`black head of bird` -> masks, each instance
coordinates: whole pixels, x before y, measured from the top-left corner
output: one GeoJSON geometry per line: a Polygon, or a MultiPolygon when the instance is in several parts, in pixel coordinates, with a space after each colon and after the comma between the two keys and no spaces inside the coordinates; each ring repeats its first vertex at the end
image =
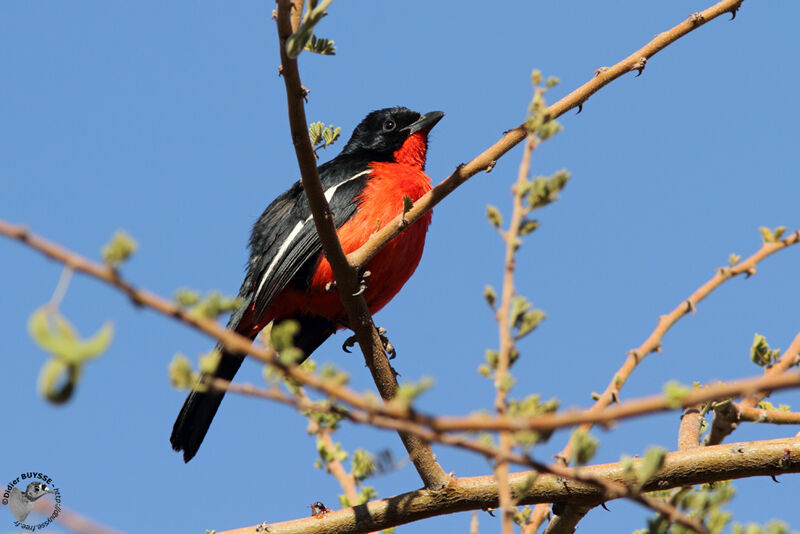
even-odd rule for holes
{"type": "Polygon", "coordinates": [[[396,151],[400,149],[408,138],[416,133],[421,132],[426,135],[444,115],[442,111],[433,111],[423,115],[404,107],[394,107],[374,111],[367,115],[358,125],[343,150],[341,154],[357,154],[369,157],[373,161],[391,161],[396,151]]]}

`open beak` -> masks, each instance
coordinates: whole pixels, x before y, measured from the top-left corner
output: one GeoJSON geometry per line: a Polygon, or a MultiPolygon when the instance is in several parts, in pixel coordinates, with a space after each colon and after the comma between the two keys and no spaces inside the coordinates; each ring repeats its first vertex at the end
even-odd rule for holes
{"type": "Polygon", "coordinates": [[[413,135],[414,133],[421,132],[428,133],[439,121],[444,115],[444,113],[440,111],[432,111],[423,115],[415,122],[401,130],[409,130],[409,135],[413,135]]]}

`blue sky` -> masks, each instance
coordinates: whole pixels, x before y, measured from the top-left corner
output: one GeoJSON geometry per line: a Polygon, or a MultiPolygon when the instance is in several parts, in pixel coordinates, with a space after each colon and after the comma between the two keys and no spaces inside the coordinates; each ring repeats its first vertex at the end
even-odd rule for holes
{"type": "MultiPolygon", "coordinates": [[[[118,227],[135,236],[141,248],[123,272],[133,283],[167,296],[180,286],[235,292],[240,285],[249,227],[267,204],[298,177],[289,134],[270,2],[6,2],[0,3],[0,185],[0,215],[92,258],[118,227]]],[[[642,77],[626,76],[590,99],[581,114],[563,116],[564,131],[533,155],[534,173],[549,174],[565,166],[574,174],[559,202],[538,214],[542,227],[520,249],[517,286],[549,319],[522,344],[514,395],[558,396],[564,406],[589,406],[590,392],[603,390],[627,352],[647,338],[659,315],[673,309],[734,253],[747,256],[759,248],[758,226],[798,228],[796,72],[790,61],[800,4],[785,1],[745,2],[736,21],[716,20],[651,59],[642,77]]],[[[284,407],[229,395],[196,459],[186,466],[168,445],[169,430],[185,395],[169,387],[166,366],[178,350],[194,357],[213,345],[207,338],[150,311],[136,309],[120,294],[82,276],[75,277],[61,309],[87,335],[109,318],[117,325],[112,349],[88,367],[72,403],[52,408],[36,394],[36,379],[45,356],[26,335],[27,316],[51,297],[62,267],[8,240],[0,239],[0,320],[5,347],[0,381],[5,403],[0,481],[30,470],[47,472],[57,483],[66,506],[122,530],[201,532],[305,516],[314,500],[334,507],[339,490],[333,478],[314,468],[315,449],[302,418],[284,407]]],[[[300,56],[302,81],[310,90],[307,117],[341,126],[345,137],[368,111],[392,105],[447,112],[432,134],[427,171],[436,183],[524,119],[533,67],[563,81],[548,97],[558,98],[708,2],[583,2],[506,2],[496,9],[483,2],[336,2],[317,32],[336,41],[336,57],[300,56]]],[[[500,160],[491,174],[477,175],[436,209],[420,268],[398,297],[377,318],[399,351],[395,366],[405,380],[433,376],[437,386],[419,401],[430,412],[463,413],[492,406],[492,384],[475,372],[486,348],[497,346],[496,327],[481,295],[485,284],[500,284],[503,244],[483,216],[488,202],[508,213],[520,148],[500,160]]],[[[663,353],[646,359],[622,393],[623,399],[658,392],[669,379],[704,382],[756,375],[747,353],[755,332],[784,349],[798,332],[796,279],[800,249],[789,249],[763,262],[756,277],[726,283],[667,335],[663,353]]],[[[797,477],[784,476],[779,486],[767,478],[736,483],[735,518],[744,522],[781,517],[800,529],[797,477]]],[[[602,444],[596,461],[614,461],[654,444],[675,448],[678,415],[669,414],[621,423],[613,432],[595,431],[602,444]]],[[[588,514],[584,530],[628,532],[644,526],[646,512],[631,503],[616,502],[588,514]]],[[[395,433],[346,426],[335,436],[345,447],[404,452],[395,433]]],[[[359,356],[341,353],[341,333],[314,355],[347,369],[357,390],[374,389],[359,356]]],[[[484,459],[436,446],[443,467],[459,476],[490,473],[484,459]]],[[[420,487],[410,466],[371,480],[382,497],[420,487]]],[[[402,526],[400,532],[467,531],[468,513],[402,526]]],[[[743,425],[729,441],[792,436],[797,429],[743,425]]],[[[559,432],[536,455],[545,460],[562,447],[568,434],[559,432]]],[[[250,362],[239,377],[259,383],[261,369],[250,362]]],[[[482,530],[494,531],[497,521],[482,513],[482,530]]],[[[0,531],[11,531],[11,516],[3,512],[0,531]]],[[[796,391],[772,399],[797,404],[796,391]]],[[[321,154],[332,157],[341,144],[321,154]]]]}

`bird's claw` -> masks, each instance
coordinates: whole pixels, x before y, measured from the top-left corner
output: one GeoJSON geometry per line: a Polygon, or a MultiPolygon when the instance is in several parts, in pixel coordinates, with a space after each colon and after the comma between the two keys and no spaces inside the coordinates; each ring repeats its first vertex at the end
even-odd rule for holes
{"type": "MultiPolygon", "coordinates": [[[[386,353],[389,359],[394,359],[396,356],[396,351],[392,344],[389,341],[386,335],[387,331],[384,327],[377,327],[377,331],[382,344],[383,349],[386,353]]],[[[351,353],[351,349],[357,342],[356,336],[352,335],[346,339],[342,345],[342,349],[344,352],[351,353]]]]}
{"type": "Polygon", "coordinates": [[[363,294],[368,288],[368,279],[371,275],[371,271],[367,270],[360,274],[359,279],[359,287],[357,291],[352,296],[359,296],[363,294]]]}
{"type": "Polygon", "coordinates": [[[351,350],[348,350],[351,348],[356,344],[357,340],[355,335],[352,335],[346,339],[342,346],[342,350],[347,353],[351,353],[351,350]]]}
{"type": "Polygon", "coordinates": [[[378,327],[377,330],[384,349],[389,359],[394,359],[396,356],[396,351],[386,335],[388,331],[383,327],[378,327]]]}

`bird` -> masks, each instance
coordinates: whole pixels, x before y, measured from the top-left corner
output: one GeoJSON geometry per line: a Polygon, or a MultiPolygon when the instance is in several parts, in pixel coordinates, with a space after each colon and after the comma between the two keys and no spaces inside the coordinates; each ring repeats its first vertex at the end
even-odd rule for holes
{"type": "Polygon", "coordinates": [[[12,489],[8,505],[10,510],[16,519],[21,522],[25,520],[31,511],[36,500],[48,493],[52,494],[54,493],[45,483],[38,481],[30,482],[24,492],[16,487],[12,489]]]}
{"type": "MultiPolygon", "coordinates": [[[[241,304],[231,314],[227,327],[252,340],[270,323],[294,320],[300,327],[292,342],[302,354],[295,363],[301,363],[336,331],[347,327],[347,315],[336,292],[330,290],[334,281],[330,265],[324,255],[302,184],[298,180],[266,208],[253,226],[249,242],[250,255],[239,296],[241,304]]],[[[349,254],[362,246],[370,236],[403,212],[409,198],[414,203],[433,188],[425,171],[429,132],[445,115],[440,110],[421,114],[404,107],[392,107],[372,111],[357,125],[347,143],[336,157],[317,168],[344,253],[349,254]]],[[[374,314],[384,307],[400,290],[418,267],[433,212],[429,211],[389,242],[363,267],[362,274],[370,273],[370,283],[364,294],[370,312],[374,314]]],[[[173,448],[187,463],[196,455],[225,394],[199,387],[208,376],[201,373],[198,384],[189,393],[174,424],[170,440],[173,448]]],[[[244,354],[228,350],[220,343],[217,347],[221,357],[212,377],[232,380],[244,359],[244,354]]]]}

